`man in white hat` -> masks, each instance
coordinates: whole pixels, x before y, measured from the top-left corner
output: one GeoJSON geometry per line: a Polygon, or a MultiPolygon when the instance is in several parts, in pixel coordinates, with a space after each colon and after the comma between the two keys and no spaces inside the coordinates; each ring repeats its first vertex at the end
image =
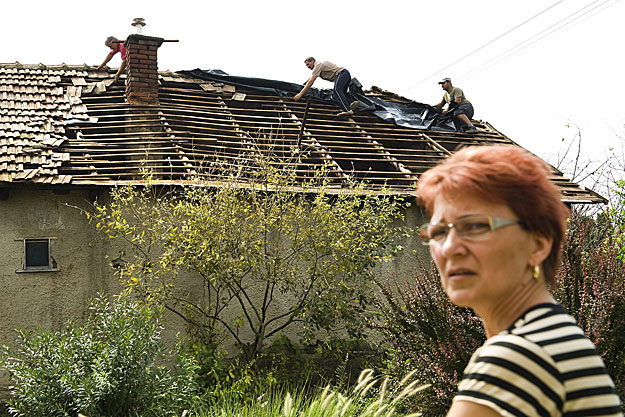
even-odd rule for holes
{"type": "Polygon", "coordinates": [[[454,117],[454,122],[458,130],[460,126],[465,133],[477,133],[476,127],[472,124],[470,119],[473,117],[474,113],[473,107],[469,100],[467,100],[462,90],[457,87],[453,87],[451,79],[446,77],[442,79],[439,83],[445,92],[440,103],[433,106],[441,109],[447,104],[447,109],[443,110],[443,115],[451,111],[454,117]]]}

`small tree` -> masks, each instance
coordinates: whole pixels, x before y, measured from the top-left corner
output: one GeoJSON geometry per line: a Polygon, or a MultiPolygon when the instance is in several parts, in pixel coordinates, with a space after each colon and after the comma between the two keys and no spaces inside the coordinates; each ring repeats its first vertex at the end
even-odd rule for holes
{"type": "Polygon", "coordinates": [[[399,248],[393,241],[404,230],[391,224],[400,217],[401,199],[366,193],[363,184],[351,183],[348,191],[333,188],[327,170],[322,169],[303,179],[298,161],[287,164],[265,157],[257,157],[238,163],[228,174],[219,176],[219,184],[197,179],[195,184],[163,192],[154,187],[148,175],[148,186],[128,186],[114,189],[110,204],[97,204],[90,217],[97,228],[111,238],[122,240],[131,246],[133,257],[120,266],[119,273],[125,286],[148,299],[160,302],[187,322],[194,333],[210,344],[223,336],[232,338],[241,348],[246,359],[252,360],[260,353],[267,338],[299,323],[306,337],[318,330],[334,330],[339,323],[355,323],[371,298],[371,281],[367,271],[377,263],[389,259],[399,248]]]}
{"type": "Polygon", "coordinates": [[[83,326],[71,321],[59,332],[19,330],[15,347],[4,347],[0,362],[14,385],[10,389],[9,411],[12,415],[33,417],[72,416],[82,413],[91,416],[159,416],[165,413],[178,413],[190,406],[196,395],[196,366],[191,359],[176,355],[179,361],[174,374],[164,366],[163,362],[169,359],[160,340],[160,325],[161,311],[132,302],[127,295],[111,303],[102,296],[93,300],[90,308],[91,313],[83,326]]]}

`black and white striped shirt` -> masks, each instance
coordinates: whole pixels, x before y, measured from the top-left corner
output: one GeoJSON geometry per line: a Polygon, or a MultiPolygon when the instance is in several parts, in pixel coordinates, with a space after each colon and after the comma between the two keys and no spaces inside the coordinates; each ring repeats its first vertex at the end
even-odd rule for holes
{"type": "Polygon", "coordinates": [[[503,416],[563,416],[567,417],[588,416],[623,416],[614,384],[594,346],[577,325],[574,318],[559,304],[539,304],[528,310],[508,329],[489,339],[475,352],[465,370],[457,394],[454,399],[475,402],[491,407],[503,416]]]}

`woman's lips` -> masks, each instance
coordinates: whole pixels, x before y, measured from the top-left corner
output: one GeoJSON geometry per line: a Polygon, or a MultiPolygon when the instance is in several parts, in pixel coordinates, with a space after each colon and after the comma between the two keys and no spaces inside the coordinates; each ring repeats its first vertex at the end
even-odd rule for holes
{"type": "Polygon", "coordinates": [[[460,268],[456,269],[449,270],[448,277],[454,279],[459,279],[475,275],[477,274],[473,271],[469,269],[463,269],[460,268]]]}

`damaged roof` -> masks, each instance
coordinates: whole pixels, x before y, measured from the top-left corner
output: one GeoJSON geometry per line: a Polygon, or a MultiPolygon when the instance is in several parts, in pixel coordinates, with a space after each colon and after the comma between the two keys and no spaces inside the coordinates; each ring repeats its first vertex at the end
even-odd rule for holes
{"type": "MultiPolygon", "coordinates": [[[[372,193],[385,188],[395,194],[414,195],[415,182],[419,175],[462,145],[517,144],[485,122],[476,121],[479,133],[474,135],[445,131],[411,129],[383,120],[366,111],[346,119],[336,118],[337,107],[329,103],[316,101],[297,101],[269,92],[201,79],[169,72],[159,72],[159,104],[154,106],[127,105],[123,79],[113,84],[111,73],[88,66],[0,64],[0,186],[4,187],[26,183],[37,184],[64,184],[76,186],[109,186],[140,182],[145,169],[150,168],[159,184],[184,184],[199,176],[209,183],[220,183],[220,168],[232,165],[254,153],[270,154],[278,160],[291,160],[294,151],[305,155],[297,174],[304,179],[321,166],[329,166],[333,187],[340,189],[349,185],[351,179],[365,180],[372,193]]],[[[551,178],[561,190],[565,203],[606,203],[603,197],[568,180],[554,167],[551,178]]],[[[375,87],[365,93],[369,97],[400,103],[411,103],[406,99],[375,87]]]]}

